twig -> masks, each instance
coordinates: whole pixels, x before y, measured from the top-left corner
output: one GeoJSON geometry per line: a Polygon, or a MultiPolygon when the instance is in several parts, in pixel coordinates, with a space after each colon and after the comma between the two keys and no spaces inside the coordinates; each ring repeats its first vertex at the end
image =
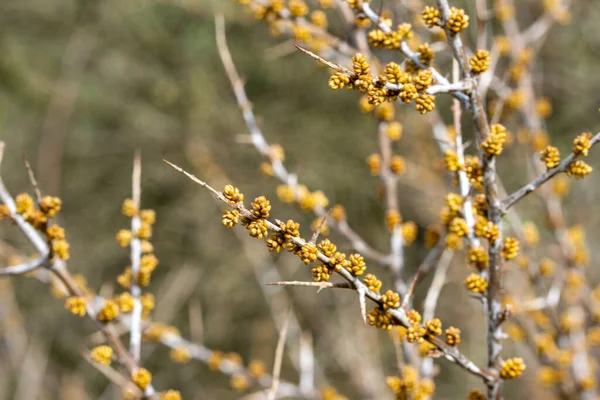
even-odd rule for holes
{"type": "MultiPolygon", "coordinates": [[[[12,218],[17,224],[21,230],[36,249],[39,254],[46,257],[49,253],[49,249],[47,244],[44,240],[31,225],[26,222],[22,216],[16,213],[16,205],[12,197],[9,193],[0,175],[0,199],[9,209],[12,215],[12,218]]],[[[1,165],[3,157],[5,146],[4,142],[0,141],[0,165],[1,165]]]]}
{"type": "MultiPolygon", "coordinates": [[[[447,274],[454,254],[453,251],[445,250],[436,269],[433,280],[428,291],[424,302],[423,319],[424,321],[431,320],[435,314],[435,309],[437,305],[441,291],[446,281],[447,274]]],[[[430,377],[433,375],[434,359],[433,357],[425,357],[421,366],[421,372],[424,377],[430,377]]]]}
{"type": "Polygon", "coordinates": [[[426,321],[431,319],[435,316],[435,311],[441,291],[446,281],[447,274],[450,267],[452,258],[454,253],[449,250],[445,250],[436,269],[433,280],[427,293],[423,306],[423,320],[426,321]]]}
{"type": "Polygon", "coordinates": [[[327,212],[323,216],[320,221],[313,234],[309,243],[314,246],[315,245],[317,241],[321,231],[327,220],[331,212],[331,208],[327,210],[327,212]]]}
{"type": "Polygon", "coordinates": [[[359,297],[359,306],[361,314],[362,319],[365,326],[365,327],[368,326],[366,308],[366,290],[361,287],[356,290],[358,291],[357,292],[359,297]]]}
{"type": "Polygon", "coordinates": [[[314,391],[315,363],[313,348],[313,340],[310,332],[303,332],[300,337],[300,376],[299,387],[302,393],[310,393],[314,391]]]}
{"type": "Polygon", "coordinates": [[[28,262],[17,265],[7,267],[0,270],[0,277],[15,275],[22,275],[32,271],[44,265],[48,262],[47,256],[41,256],[37,258],[28,262]]]}
{"type": "Polygon", "coordinates": [[[271,387],[269,392],[267,396],[267,400],[275,400],[279,386],[280,382],[280,376],[282,365],[284,350],[289,319],[289,310],[288,310],[285,317],[282,328],[280,332],[279,338],[276,349],[274,366],[272,375],[273,377],[271,387]]]}
{"type": "Polygon", "coordinates": [[[25,156],[24,159],[24,163],[31,183],[34,190],[34,192],[36,199],[39,205],[41,203],[42,197],[38,182],[37,181],[35,177],[35,175],[27,158],[25,156]]]}
{"type": "Polygon", "coordinates": [[[80,353],[83,358],[95,368],[110,381],[117,386],[121,388],[126,388],[133,390],[135,395],[139,397],[143,395],[142,391],[138,387],[131,383],[129,379],[124,376],[109,365],[100,364],[93,361],[89,355],[89,351],[81,351],[80,353]]]}
{"type": "Polygon", "coordinates": [[[141,155],[137,151],[134,156],[132,178],[132,199],[138,212],[131,218],[131,227],[132,239],[130,245],[130,251],[132,279],[130,290],[134,303],[132,313],[130,333],[130,351],[132,356],[136,362],[140,362],[141,342],[141,324],[142,306],[140,298],[142,291],[137,279],[140,270],[141,254],[141,241],[137,234],[141,227],[141,222],[139,213],[141,202],[141,155]]]}
{"type": "MultiPolygon", "coordinates": [[[[177,334],[171,333],[167,333],[161,336],[160,342],[165,346],[172,349],[185,348],[189,350],[192,358],[205,364],[214,358],[215,352],[202,345],[196,344],[189,341],[177,334]]],[[[297,398],[314,398],[315,393],[302,393],[298,386],[288,382],[280,380],[278,393],[282,396],[297,398]]],[[[227,375],[235,375],[239,374],[250,377],[250,373],[242,366],[227,360],[223,360],[218,367],[219,371],[227,375]]],[[[256,382],[263,387],[267,388],[271,387],[273,378],[268,373],[259,378],[256,382]]]]}

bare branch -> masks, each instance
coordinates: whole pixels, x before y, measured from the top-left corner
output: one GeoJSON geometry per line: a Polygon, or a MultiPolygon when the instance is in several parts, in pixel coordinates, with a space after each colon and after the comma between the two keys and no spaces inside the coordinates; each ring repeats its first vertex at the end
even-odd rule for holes
{"type": "MultiPolygon", "coordinates": [[[[448,346],[442,341],[436,338],[431,338],[427,337],[426,339],[444,353],[445,358],[463,368],[469,372],[482,378],[485,382],[489,383],[494,382],[498,379],[496,375],[491,374],[481,369],[464,355],[459,352],[457,348],[448,346]]],[[[227,201],[222,194],[211,187],[206,183],[193,176],[172,163],[166,162],[176,170],[182,173],[195,182],[206,188],[220,200],[229,206],[236,209],[245,218],[251,217],[251,213],[241,204],[232,204],[227,201]]],[[[362,290],[365,292],[365,296],[376,303],[380,304],[381,300],[381,294],[369,290],[361,280],[342,267],[337,273],[352,285],[357,291],[362,290]]],[[[389,309],[388,312],[396,322],[405,327],[412,326],[406,315],[406,311],[401,308],[396,309],[389,309]]],[[[265,220],[269,230],[276,232],[280,232],[281,228],[272,222],[265,220]]],[[[325,264],[329,264],[330,259],[319,251],[317,255],[318,260],[325,264]]],[[[294,236],[290,241],[299,246],[303,246],[307,243],[302,239],[294,236]]]]}
{"type": "Polygon", "coordinates": [[[140,270],[141,254],[141,241],[137,234],[141,227],[141,220],[139,214],[141,199],[141,155],[137,151],[134,156],[132,176],[132,199],[138,211],[131,219],[131,225],[132,239],[130,245],[130,252],[132,279],[130,290],[134,303],[132,314],[130,332],[130,352],[135,361],[139,363],[141,348],[141,326],[142,306],[140,298],[142,292],[137,279],[140,270]]]}
{"type": "Polygon", "coordinates": [[[22,275],[32,271],[40,267],[45,265],[48,261],[47,256],[41,256],[33,260],[22,264],[7,267],[0,270],[0,277],[15,275],[22,275]]]}

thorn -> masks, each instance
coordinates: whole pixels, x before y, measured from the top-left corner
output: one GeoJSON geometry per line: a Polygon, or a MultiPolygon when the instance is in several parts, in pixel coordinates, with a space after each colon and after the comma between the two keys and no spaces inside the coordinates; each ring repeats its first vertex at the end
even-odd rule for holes
{"type": "Polygon", "coordinates": [[[320,222],[312,236],[310,241],[309,242],[310,245],[315,246],[320,232],[331,212],[331,207],[325,214],[322,218],[320,222]]]}
{"type": "Polygon", "coordinates": [[[35,175],[31,166],[26,156],[24,155],[23,154],[24,163],[27,170],[30,181],[34,190],[34,191],[38,204],[42,203],[41,202],[42,197],[38,182],[37,181],[35,177],[35,175]]]}
{"type": "Polygon", "coordinates": [[[357,288],[357,291],[359,295],[359,302],[361,314],[365,328],[366,327],[368,326],[367,320],[366,309],[366,292],[365,288],[361,286],[357,288]]]}
{"type": "Polygon", "coordinates": [[[298,49],[311,57],[321,63],[329,67],[330,68],[339,72],[343,72],[348,74],[352,72],[351,71],[335,63],[329,61],[302,47],[295,43],[292,44],[298,49]]]}
{"type": "Polygon", "coordinates": [[[415,275],[412,280],[406,295],[405,296],[403,300],[402,305],[401,307],[406,310],[407,310],[409,303],[411,297],[414,291],[417,282],[420,276],[421,271],[421,267],[416,271],[415,275]]]}

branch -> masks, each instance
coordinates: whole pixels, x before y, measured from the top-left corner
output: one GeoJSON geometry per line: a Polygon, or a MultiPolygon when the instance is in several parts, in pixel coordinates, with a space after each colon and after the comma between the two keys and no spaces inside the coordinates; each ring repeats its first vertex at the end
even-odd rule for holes
{"type": "MultiPolygon", "coordinates": [[[[398,176],[391,171],[392,153],[392,142],[386,131],[388,123],[383,121],[379,121],[378,126],[378,141],[381,158],[380,177],[384,190],[385,208],[388,213],[396,213],[400,215],[398,195],[398,176]]],[[[403,295],[406,293],[407,288],[402,276],[404,265],[404,240],[401,222],[392,227],[390,238],[391,258],[390,267],[394,276],[394,287],[397,292],[403,295]]]]}
{"type": "MultiPolygon", "coordinates": [[[[411,50],[406,42],[402,40],[401,45],[401,49],[402,53],[418,66],[420,69],[430,69],[436,81],[445,86],[450,85],[449,81],[434,68],[425,66],[420,60],[418,54],[411,50]]],[[[379,15],[372,10],[369,3],[363,2],[362,5],[362,10],[366,16],[384,32],[389,33],[391,32],[391,28],[387,25],[381,22],[379,15]]],[[[455,97],[459,99],[467,106],[469,106],[469,97],[459,91],[451,91],[450,93],[455,97]]]]}
{"type": "MultiPolygon", "coordinates": [[[[427,337],[426,339],[442,352],[447,359],[463,368],[469,372],[482,378],[487,383],[492,383],[498,380],[496,376],[488,372],[481,369],[458,350],[457,348],[449,346],[440,339],[427,337]]],[[[181,168],[165,160],[166,163],[176,170],[207,189],[226,205],[237,210],[243,218],[251,218],[251,213],[241,204],[232,204],[219,192],[203,181],[188,173],[181,168]]],[[[365,297],[380,305],[381,303],[381,294],[371,291],[361,280],[342,267],[337,273],[354,287],[357,291],[361,290],[365,292],[365,297]]],[[[411,327],[412,325],[408,319],[405,310],[399,308],[386,311],[391,315],[395,322],[405,327],[411,327]]],[[[268,220],[265,221],[269,230],[276,232],[281,232],[281,228],[268,220]]],[[[306,245],[306,241],[298,237],[292,237],[291,242],[300,247],[306,245]]],[[[322,253],[318,251],[317,259],[325,264],[329,264],[330,259],[322,253]]]]}
{"type": "MultiPolygon", "coordinates": [[[[12,214],[12,218],[17,224],[21,230],[36,249],[39,254],[45,256],[49,255],[49,249],[47,244],[44,240],[31,225],[26,222],[22,216],[16,213],[16,205],[13,198],[8,191],[0,175],[0,198],[4,204],[8,207],[12,214]]],[[[0,164],[1,166],[5,147],[5,143],[0,140],[0,164]]]]}
{"type": "Polygon", "coordinates": [[[432,319],[435,314],[435,309],[443,287],[446,282],[446,278],[451,264],[452,258],[454,253],[446,249],[443,253],[437,268],[423,304],[423,320],[426,321],[432,319]]]}
{"type": "Polygon", "coordinates": [[[7,267],[3,269],[0,269],[0,277],[15,275],[22,275],[32,271],[46,264],[47,264],[48,260],[47,256],[41,256],[33,260],[22,264],[7,267]]]}
{"type": "Polygon", "coordinates": [[[281,329],[278,342],[276,348],[275,359],[272,376],[273,376],[271,387],[266,400],[275,400],[279,386],[280,380],[280,376],[284,352],[284,348],[285,344],[289,320],[290,310],[288,310],[281,329]]]}
{"type": "Polygon", "coordinates": [[[141,344],[141,326],[142,306],[140,298],[142,292],[137,279],[138,274],[140,270],[141,254],[141,241],[137,234],[141,226],[141,222],[139,214],[141,199],[141,157],[139,152],[136,152],[134,156],[132,179],[132,199],[138,211],[131,219],[131,225],[132,239],[130,245],[130,251],[132,280],[130,290],[134,303],[131,320],[130,349],[131,354],[136,362],[140,362],[141,344]]]}
{"type": "MultiPolygon", "coordinates": [[[[502,202],[503,213],[507,212],[509,208],[526,196],[536,190],[540,186],[556,175],[560,173],[566,172],[569,166],[578,156],[572,153],[564,159],[559,165],[554,168],[548,170],[543,174],[507,197],[502,202]]],[[[593,146],[600,142],[600,131],[590,140],[590,144],[593,146]]]]}

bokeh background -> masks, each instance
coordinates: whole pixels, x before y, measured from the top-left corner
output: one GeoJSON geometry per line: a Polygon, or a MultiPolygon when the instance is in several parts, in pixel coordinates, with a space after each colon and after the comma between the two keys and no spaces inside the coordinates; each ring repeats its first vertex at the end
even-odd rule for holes
{"type": "MultiPolygon", "coordinates": [[[[274,267],[285,280],[310,280],[310,271],[295,257],[271,254],[244,231],[227,230],[220,226],[221,207],[208,193],[162,163],[166,158],[220,188],[225,182],[237,185],[250,199],[262,194],[274,200],[273,217],[300,220],[306,236],[315,217],[276,200],[276,180],[259,173],[260,155],[239,137],[247,132],[215,46],[214,13],[224,12],[230,48],[268,142],[281,144],[286,151],[286,164],[311,190],[322,189],[332,202],[346,206],[349,223],[376,249],[389,250],[383,206],[377,195],[378,179],[371,176],[364,163],[367,155],[377,150],[375,121],[359,112],[357,94],[335,92],[327,89],[327,72],[293,49],[291,42],[269,36],[267,27],[230,0],[86,1],[5,0],[0,3],[0,139],[7,143],[1,173],[12,194],[31,190],[22,159],[30,160],[43,192],[62,197],[64,205],[59,221],[66,227],[72,251],[69,269],[85,275],[91,288],[108,296],[120,290],[114,279],[128,263],[128,254],[114,240],[115,233],[129,223],[120,213],[121,201],[130,196],[133,152],[142,151],[142,207],[156,209],[158,216],[153,243],[161,263],[149,289],[158,297],[154,318],[177,326],[184,335],[211,348],[240,353],[245,360],[260,359],[271,369],[278,335],[277,324],[288,303],[292,303],[302,331],[311,336],[318,365],[317,387],[329,383],[350,398],[390,399],[383,377],[397,374],[396,357],[387,333],[362,327],[355,294],[349,291],[325,291],[316,295],[312,288],[294,288],[278,293],[258,282],[274,267]]],[[[94,324],[71,316],[43,284],[31,278],[0,280],[0,399],[118,399],[121,393],[79,355],[93,343],[94,324]]],[[[597,22],[600,18],[600,4],[592,0],[574,2],[571,25],[554,27],[535,61],[534,78],[538,94],[549,97],[554,111],[546,126],[552,143],[567,152],[573,137],[581,131],[598,131],[600,40],[597,22]]],[[[414,220],[421,229],[436,221],[451,182],[442,169],[442,155],[431,137],[430,126],[412,109],[397,107],[397,119],[404,124],[404,136],[395,149],[407,160],[407,172],[400,179],[401,210],[405,220],[414,220]]],[[[157,388],[178,388],[185,399],[231,399],[241,397],[229,387],[229,379],[199,363],[173,364],[165,348],[149,343],[144,349],[144,365],[154,373],[157,388]]],[[[456,255],[437,313],[446,326],[452,324],[464,330],[463,351],[480,364],[484,362],[484,325],[479,304],[469,298],[461,286],[465,274],[464,257],[456,255]]],[[[596,174],[574,184],[564,208],[570,224],[582,224],[587,229],[591,254],[597,254],[599,181],[596,174]]],[[[478,382],[446,362],[440,362],[436,399],[462,398],[478,382]]],[[[498,167],[508,191],[527,181],[524,151],[515,146],[503,154],[498,167]]],[[[12,254],[11,246],[28,255],[34,252],[17,229],[4,222],[0,228],[4,254],[12,254]]],[[[524,397],[548,396],[536,386],[534,361],[522,380],[507,387],[524,397]]],[[[532,196],[518,207],[523,218],[538,222],[543,238],[551,236],[543,222],[540,200],[532,196]]],[[[406,269],[412,274],[426,253],[422,235],[407,251],[406,269]]],[[[518,1],[520,22],[527,25],[540,14],[542,1],[518,1]]],[[[283,378],[294,382],[299,377],[290,353],[284,358],[283,378]]],[[[524,348],[507,344],[505,354],[529,356],[524,348]]],[[[401,1],[386,1],[387,7],[397,7],[399,19],[406,15],[401,1]]],[[[388,272],[373,263],[371,270],[390,283],[388,272]]],[[[417,306],[422,299],[429,279],[416,287],[417,306]]],[[[588,278],[596,283],[596,260],[592,260],[588,278]]],[[[343,238],[331,233],[341,248],[351,250],[343,238]]],[[[600,170],[600,157],[590,157],[590,165],[600,170]]],[[[334,25],[342,20],[333,12],[330,17],[334,25]]],[[[298,336],[291,336],[290,347],[297,346],[298,336]]],[[[467,11],[473,12],[473,2],[465,2],[467,11]]],[[[450,122],[449,110],[441,113],[450,122]]]]}

